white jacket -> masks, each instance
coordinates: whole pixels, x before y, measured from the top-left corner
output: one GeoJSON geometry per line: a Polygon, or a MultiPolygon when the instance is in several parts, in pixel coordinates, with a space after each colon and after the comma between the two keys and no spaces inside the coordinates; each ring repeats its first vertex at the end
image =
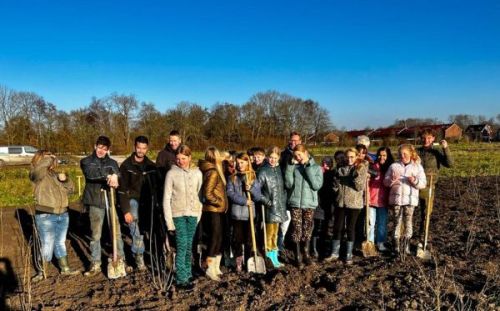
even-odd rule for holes
{"type": "Polygon", "coordinates": [[[168,230],[175,230],[175,226],[173,220],[174,217],[190,216],[195,217],[199,220],[202,212],[202,204],[200,198],[201,193],[200,191],[202,183],[202,172],[196,167],[185,170],[175,165],[168,171],[165,181],[163,204],[164,215],[168,230]]]}
{"type": "Polygon", "coordinates": [[[417,206],[419,202],[419,189],[425,188],[427,183],[425,174],[422,165],[413,161],[406,165],[399,161],[391,165],[385,175],[384,182],[385,186],[390,187],[389,204],[392,206],[404,206],[406,205],[417,206]],[[411,175],[416,178],[415,183],[410,183],[408,179],[411,175]]]}

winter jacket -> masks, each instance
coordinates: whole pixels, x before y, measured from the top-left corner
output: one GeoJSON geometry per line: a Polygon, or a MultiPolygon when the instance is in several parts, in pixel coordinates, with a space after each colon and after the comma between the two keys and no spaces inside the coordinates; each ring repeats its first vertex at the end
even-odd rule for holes
{"type": "Polygon", "coordinates": [[[437,149],[432,148],[426,148],[422,146],[422,147],[417,148],[417,152],[421,160],[422,165],[426,174],[435,174],[435,177],[433,179],[433,184],[437,183],[439,169],[442,166],[449,168],[453,166],[453,160],[449,148],[443,148],[442,152],[437,149]]]}
{"type": "Polygon", "coordinates": [[[288,219],[286,211],[286,192],[284,187],[284,183],[280,166],[272,167],[268,164],[260,169],[257,175],[258,180],[261,185],[262,199],[261,201],[265,208],[265,217],[266,223],[280,223],[284,222],[288,219]]]}
{"type": "Polygon", "coordinates": [[[156,165],[161,175],[162,180],[163,182],[167,173],[172,167],[176,165],[176,151],[173,150],[169,144],[166,144],[165,148],[158,153],[156,161],[156,165]]]}
{"type": "Polygon", "coordinates": [[[285,187],[288,193],[287,202],[288,206],[295,208],[310,208],[314,209],[319,205],[318,195],[318,191],[321,187],[323,183],[323,174],[320,166],[315,163],[313,158],[311,156],[309,160],[305,165],[294,164],[288,163],[285,172],[285,187]]]}
{"type": "Polygon", "coordinates": [[[376,173],[376,176],[372,175],[369,182],[370,202],[370,206],[375,207],[388,207],[388,203],[389,193],[390,189],[384,185],[383,181],[385,176],[383,171],[382,173],[381,168],[381,164],[377,162],[369,166],[371,170],[376,173]]]}
{"type": "Polygon", "coordinates": [[[324,219],[325,216],[329,216],[333,215],[333,204],[337,193],[333,191],[334,170],[328,170],[323,173],[323,184],[318,192],[319,200],[319,205],[323,211],[323,217],[319,214],[314,218],[319,219],[324,219]]]}
{"type": "Polygon", "coordinates": [[[136,162],[134,158],[136,153],[132,153],[120,166],[120,178],[118,191],[120,204],[122,210],[124,214],[130,212],[130,199],[135,199],[143,206],[148,206],[148,203],[151,203],[151,199],[152,191],[156,191],[157,187],[160,182],[160,177],[155,163],[145,156],[142,162],[136,162]]]}
{"type": "Polygon", "coordinates": [[[175,226],[173,220],[174,217],[190,216],[200,218],[202,211],[201,194],[202,178],[202,174],[198,167],[186,169],[181,168],[176,165],[171,168],[168,172],[165,180],[163,200],[163,209],[168,231],[175,230],[175,226]]]}
{"type": "Polygon", "coordinates": [[[291,146],[288,146],[281,152],[280,157],[279,166],[280,166],[283,176],[285,175],[286,168],[293,158],[293,150],[289,147],[291,146]]]}
{"type": "Polygon", "coordinates": [[[202,194],[203,212],[212,212],[225,213],[228,208],[228,201],[226,193],[226,187],[224,184],[222,179],[216,169],[216,165],[212,163],[205,160],[199,160],[199,167],[203,175],[202,194]]]}
{"type": "Polygon", "coordinates": [[[73,192],[74,188],[72,181],[68,178],[63,182],[59,181],[56,173],[48,168],[53,164],[54,158],[47,155],[42,158],[37,164],[37,165],[30,170],[29,177],[34,184],[34,193],[36,205],[35,210],[42,212],[56,214],[61,214],[66,212],[69,204],[68,195],[73,192]]]}
{"type": "MultiPolygon", "coordinates": [[[[247,195],[245,190],[244,192],[244,187],[245,175],[237,173],[229,178],[227,182],[227,195],[230,201],[231,207],[231,218],[236,220],[240,220],[244,221],[249,220],[249,208],[247,204],[247,195]]],[[[251,186],[250,191],[251,199],[253,203],[258,202],[262,200],[261,186],[259,181],[260,180],[256,179],[251,186]]],[[[255,208],[255,204],[252,204],[252,211],[255,219],[256,213],[255,208]]]]}
{"type": "Polygon", "coordinates": [[[111,158],[106,154],[104,158],[98,158],[94,150],[92,155],[82,159],[80,162],[81,169],[85,177],[85,187],[82,201],[85,205],[98,207],[99,208],[105,208],[105,201],[103,192],[100,190],[109,190],[109,186],[107,184],[107,176],[110,175],[115,174],[119,176],[119,168],[117,162],[111,158]]]}
{"type": "Polygon", "coordinates": [[[384,180],[384,186],[390,187],[389,204],[393,206],[404,206],[406,205],[417,206],[419,202],[419,189],[425,188],[427,183],[425,174],[422,165],[414,162],[413,161],[406,165],[399,161],[392,164],[385,175],[384,180]],[[408,180],[409,176],[413,176],[417,179],[413,185],[408,180]],[[397,180],[393,181],[393,176],[399,176],[397,180]]]}
{"type": "Polygon", "coordinates": [[[351,166],[347,165],[336,168],[334,172],[334,179],[333,190],[337,192],[336,203],[339,208],[362,209],[364,205],[363,195],[366,187],[368,164],[366,161],[355,166],[351,166]]]}

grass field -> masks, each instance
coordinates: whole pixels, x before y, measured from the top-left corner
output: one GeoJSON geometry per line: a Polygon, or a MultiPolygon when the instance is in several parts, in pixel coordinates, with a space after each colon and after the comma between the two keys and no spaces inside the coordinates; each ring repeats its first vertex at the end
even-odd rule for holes
{"type": "MultiPolygon", "coordinates": [[[[450,146],[454,162],[454,167],[450,169],[443,169],[439,172],[441,176],[496,176],[500,175],[500,143],[477,143],[473,144],[453,144],[450,146]]],[[[34,203],[32,193],[33,189],[28,177],[29,171],[29,167],[0,167],[0,207],[9,207],[26,206],[34,203]]],[[[79,200],[78,191],[78,176],[83,175],[78,165],[60,166],[59,169],[66,172],[75,184],[75,193],[71,196],[70,200],[74,202],[79,200]]],[[[332,155],[336,150],[345,148],[325,147],[317,147],[311,149],[311,153],[315,155],[317,161],[319,162],[323,156],[332,155]]],[[[193,157],[195,163],[203,156],[203,152],[194,152],[193,157]]],[[[82,191],[84,186],[84,181],[82,177],[81,182],[82,191]]],[[[377,148],[370,148],[370,152],[375,152],[377,148]]],[[[151,158],[155,159],[157,154],[152,154],[151,158]]],[[[397,147],[390,148],[395,152],[397,147]]]]}

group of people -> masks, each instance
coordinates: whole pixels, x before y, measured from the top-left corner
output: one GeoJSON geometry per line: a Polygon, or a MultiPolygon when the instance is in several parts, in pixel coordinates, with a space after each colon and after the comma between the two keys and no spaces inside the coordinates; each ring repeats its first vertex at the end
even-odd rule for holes
{"type": "MultiPolygon", "coordinates": [[[[293,250],[295,265],[300,269],[322,254],[326,262],[340,259],[341,242],[345,242],[345,263],[352,264],[355,245],[364,239],[362,213],[368,212],[368,229],[366,239],[375,244],[380,252],[387,252],[387,226],[389,210],[394,210],[394,251],[410,253],[408,240],[413,236],[413,216],[415,208],[420,207],[423,219],[429,189],[435,186],[440,166],[451,167],[452,161],[447,141],[440,141],[442,149],[434,148],[435,132],[425,129],[421,134],[423,145],[416,149],[412,144],[401,144],[398,149],[399,158],[396,162],[389,147],[379,147],[375,155],[367,151],[371,141],[365,136],[358,137],[356,146],[324,158],[318,164],[302,142],[299,133],[292,132],[286,149],[254,147],[246,152],[220,152],[216,147],[208,147],[196,166],[193,160],[191,148],[183,144],[179,131],[170,131],[168,144],[158,155],[155,163],[147,157],[149,142],[145,136],[137,136],[134,142],[134,152],[120,165],[109,156],[110,140],[104,136],[97,138],[93,154],[81,160],[81,166],[86,182],[82,201],[89,213],[91,237],[91,265],[84,275],[90,277],[101,272],[101,236],[107,202],[106,192],[116,188],[120,207],[124,224],[132,238],[131,249],[137,270],[144,270],[145,234],[141,224],[152,225],[144,215],[159,209],[167,233],[165,239],[175,241],[175,271],[177,288],[192,288],[193,269],[201,269],[210,279],[218,281],[222,275],[221,264],[242,273],[248,259],[256,255],[264,255],[273,267],[279,268],[286,248],[293,250]],[[434,175],[432,182],[426,177],[434,175]],[[193,260],[193,255],[201,257],[193,260]]],[[[69,268],[65,244],[68,222],[68,194],[74,189],[71,180],[64,175],[56,173],[57,159],[49,151],[41,150],[33,158],[30,178],[35,186],[36,212],[35,221],[40,236],[43,264],[34,281],[46,278],[45,269],[55,253],[61,273],[71,275],[81,273],[69,268]]],[[[124,261],[123,239],[119,238],[117,248],[119,260],[124,261]]],[[[424,231],[421,220],[419,234],[424,231]]]]}

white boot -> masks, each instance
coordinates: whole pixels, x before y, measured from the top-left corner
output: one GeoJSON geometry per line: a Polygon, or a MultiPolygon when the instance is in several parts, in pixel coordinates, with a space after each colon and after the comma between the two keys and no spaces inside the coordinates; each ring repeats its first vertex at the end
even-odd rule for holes
{"type": "Polygon", "coordinates": [[[221,270],[220,271],[220,267],[222,256],[221,254],[220,254],[215,257],[216,258],[216,262],[215,266],[216,274],[220,276],[221,275],[223,274],[221,270]]]}
{"type": "Polygon", "coordinates": [[[208,267],[206,271],[206,275],[212,280],[216,281],[220,281],[220,279],[217,273],[216,269],[217,257],[207,257],[207,263],[208,267]]]}

